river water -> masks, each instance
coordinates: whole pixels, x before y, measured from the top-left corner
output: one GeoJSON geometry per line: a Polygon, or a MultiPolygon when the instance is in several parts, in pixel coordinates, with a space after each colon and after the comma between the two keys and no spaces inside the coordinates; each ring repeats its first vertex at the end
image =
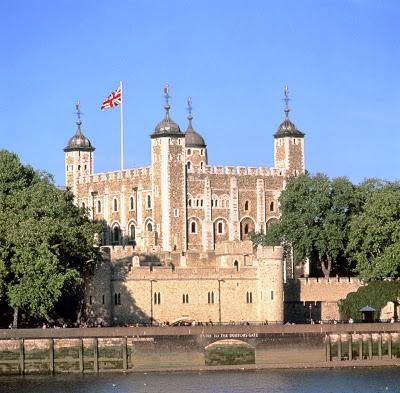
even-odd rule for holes
{"type": "Polygon", "coordinates": [[[126,374],[72,375],[9,377],[0,377],[0,393],[157,393],[182,393],[186,392],[233,393],[269,392],[274,393],[377,393],[382,392],[387,393],[400,392],[400,367],[398,368],[376,368],[300,370],[274,370],[252,371],[218,372],[126,374]]]}

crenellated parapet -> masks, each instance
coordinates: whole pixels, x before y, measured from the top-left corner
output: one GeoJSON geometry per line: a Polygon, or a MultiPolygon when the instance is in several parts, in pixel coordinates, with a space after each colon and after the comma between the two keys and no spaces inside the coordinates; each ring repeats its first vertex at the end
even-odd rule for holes
{"type": "Polygon", "coordinates": [[[190,171],[190,173],[199,174],[225,175],[244,176],[280,176],[280,177],[289,175],[289,173],[286,169],[274,168],[263,167],[259,167],[227,166],[211,166],[207,165],[202,168],[198,167],[193,167],[190,171]]]}
{"type": "Polygon", "coordinates": [[[150,165],[149,167],[145,167],[129,169],[121,171],[108,172],[104,173],[99,173],[88,176],[82,177],[79,180],[79,184],[88,184],[104,182],[109,182],[122,181],[126,179],[131,179],[133,180],[149,178],[151,175],[152,169],[150,165]]]}

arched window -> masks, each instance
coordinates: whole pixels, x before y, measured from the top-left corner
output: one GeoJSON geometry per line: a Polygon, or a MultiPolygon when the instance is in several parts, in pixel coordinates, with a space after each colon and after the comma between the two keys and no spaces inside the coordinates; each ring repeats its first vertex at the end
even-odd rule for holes
{"type": "Polygon", "coordinates": [[[188,199],[188,206],[191,207],[192,206],[192,202],[191,199],[188,199]]]}
{"type": "Polygon", "coordinates": [[[147,195],[147,209],[151,209],[151,196],[149,195],[147,195]]]}
{"type": "Polygon", "coordinates": [[[130,203],[129,207],[130,205],[130,210],[134,210],[134,199],[132,195],[130,198],[130,203]]]}
{"type": "Polygon", "coordinates": [[[116,212],[118,211],[118,202],[117,198],[114,198],[113,203],[113,211],[116,212]]]}
{"type": "Polygon", "coordinates": [[[187,169],[190,170],[191,168],[191,163],[189,160],[187,163],[187,169]]]}
{"type": "Polygon", "coordinates": [[[151,222],[148,222],[147,227],[146,227],[148,232],[152,232],[153,231],[153,227],[151,222]]]}
{"type": "Polygon", "coordinates": [[[191,149],[187,149],[187,154],[190,155],[191,155],[191,149]]]}
{"type": "Polygon", "coordinates": [[[99,199],[97,202],[97,212],[100,213],[101,213],[101,202],[99,199]]]}
{"type": "Polygon", "coordinates": [[[197,234],[197,228],[196,223],[197,222],[193,221],[191,223],[191,233],[195,234],[196,232],[197,234]]]}
{"type": "Polygon", "coordinates": [[[236,269],[236,271],[239,271],[239,261],[235,260],[234,262],[234,266],[236,269]]]}
{"type": "Polygon", "coordinates": [[[224,224],[221,220],[220,222],[218,222],[217,226],[217,230],[218,234],[223,234],[224,232],[224,224]]]}
{"type": "Polygon", "coordinates": [[[118,244],[120,240],[120,228],[117,226],[116,225],[113,229],[113,242],[114,244],[118,244]]]}
{"type": "Polygon", "coordinates": [[[247,211],[249,210],[249,201],[246,200],[244,206],[244,210],[247,211]]]}
{"type": "Polygon", "coordinates": [[[130,240],[135,240],[135,226],[132,224],[130,227],[130,231],[129,236],[130,234],[130,240]]]}
{"type": "Polygon", "coordinates": [[[274,202],[272,202],[274,201],[270,202],[270,211],[274,211],[274,202]]]}

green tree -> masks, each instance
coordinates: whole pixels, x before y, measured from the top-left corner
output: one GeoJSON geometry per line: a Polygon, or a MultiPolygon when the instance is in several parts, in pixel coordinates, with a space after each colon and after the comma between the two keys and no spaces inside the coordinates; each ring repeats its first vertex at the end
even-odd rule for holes
{"type": "Polygon", "coordinates": [[[360,274],[361,278],[367,281],[388,278],[399,278],[400,274],[400,183],[389,183],[381,182],[375,184],[368,192],[364,193],[365,197],[365,202],[361,212],[353,217],[351,221],[347,252],[350,258],[356,262],[356,271],[360,274]]]}
{"type": "Polygon", "coordinates": [[[54,184],[51,176],[34,170],[30,167],[22,165],[15,154],[1,150],[0,155],[0,298],[5,299],[14,310],[14,324],[18,323],[18,311],[22,310],[28,315],[42,318],[46,318],[64,292],[77,289],[83,281],[84,276],[90,272],[95,256],[93,240],[98,228],[88,218],[85,211],[75,206],[73,202],[73,196],[70,192],[58,189],[54,184]]]}
{"type": "Polygon", "coordinates": [[[344,254],[347,244],[350,218],[359,208],[360,204],[353,184],[346,178],[336,178],[330,181],[327,176],[320,174],[313,176],[305,174],[289,179],[286,188],[282,193],[279,200],[280,204],[281,216],[279,223],[272,229],[271,234],[267,233],[264,237],[258,235],[254,237],[254,241],[262,241],[266,244],[279,242],[287,248],[292,246],[295,256],[300,259],[309,258],[320,266],[324,275],[328,278],[333,268],[340,272],[348,271],[349,267],[344,254]]]}

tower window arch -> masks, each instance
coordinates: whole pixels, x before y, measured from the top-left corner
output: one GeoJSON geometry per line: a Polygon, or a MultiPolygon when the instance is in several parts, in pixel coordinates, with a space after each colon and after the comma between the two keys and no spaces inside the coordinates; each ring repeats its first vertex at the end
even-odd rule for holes
{"type": "Polygon", "coordinates": [[[192,221],[191,224],[191,233],[196,234],[197,232],[197,225],[195,221],[192,221]]]}
{"type": "Polygon", "coordinates": [[[153,230],[153,226],[151,222],[148,222],[146,226],[146,228],[148,232],[152,232],[153,230]]]}
{"type": "Polygon", "coordinates": [[[113,212],[118,212],[118,202],[117,198],[114,198],[113,201],[113,212]]]}

